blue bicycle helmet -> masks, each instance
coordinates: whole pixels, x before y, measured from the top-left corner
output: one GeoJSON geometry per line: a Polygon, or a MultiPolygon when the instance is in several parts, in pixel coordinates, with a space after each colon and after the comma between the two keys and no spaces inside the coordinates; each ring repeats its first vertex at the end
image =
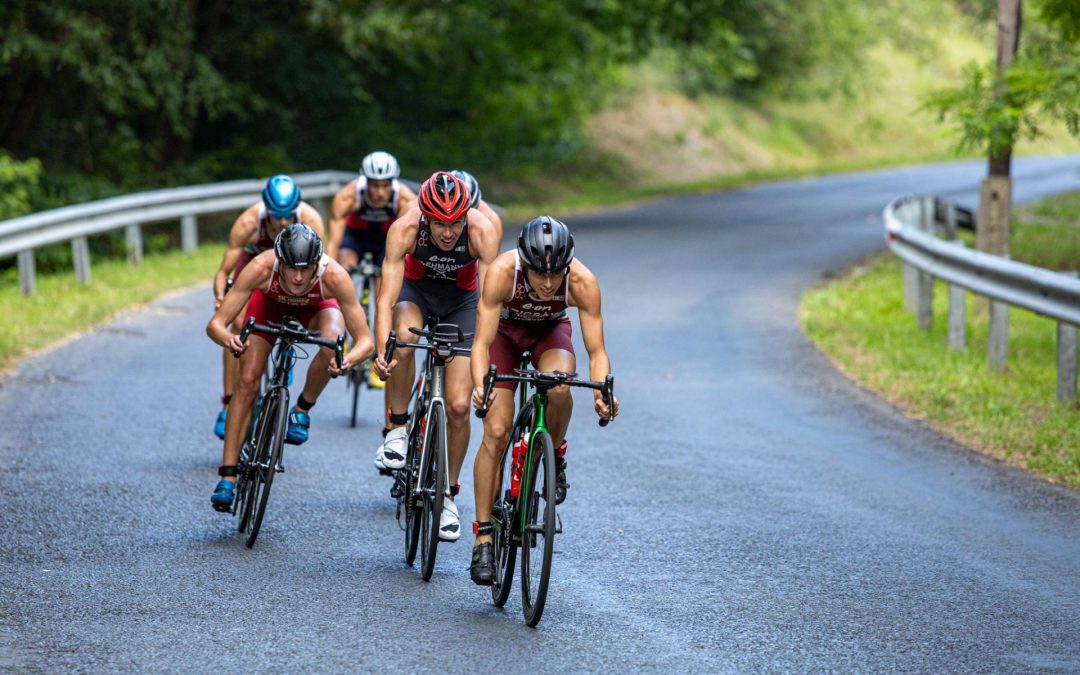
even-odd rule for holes
{"type": "Polygon", "coordinates": [[[276,218],[290,218],[295,214],[301,202],[301,192],[299,187],[290,176],[283,174],[278,174],[269,179],[262,193],[262,200],[269,214],[276,218]]]}

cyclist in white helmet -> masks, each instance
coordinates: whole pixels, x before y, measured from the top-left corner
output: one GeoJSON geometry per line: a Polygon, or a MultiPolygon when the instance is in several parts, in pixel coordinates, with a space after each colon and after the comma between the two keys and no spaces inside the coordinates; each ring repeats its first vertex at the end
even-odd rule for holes
{"type": "Polygon", "coordinates": [[[395,156],[383,151],[374,151],[363,158],[358,178],[348,183],[335,195],[331,207],[327,252],[347,269],[357,264],[367,252],[373,252],[376,266],[381,266],[385,251],[385,238],[391,224],[415,202],[417,196],[410,188],[399,181],[400,169],[395,156]]]}

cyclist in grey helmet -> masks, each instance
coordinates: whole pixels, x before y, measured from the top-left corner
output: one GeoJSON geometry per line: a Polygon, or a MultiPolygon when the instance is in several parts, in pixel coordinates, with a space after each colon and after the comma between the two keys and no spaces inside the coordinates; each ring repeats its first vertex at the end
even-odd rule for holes
{"type": "Polygon", "coordinates": [[[355,295],[351,278],[341,265],[324,254],[322,241],[314,231],[304,223],[294,223],[276,236],[274,248],[258,255],[246,266],[207,325],[207,334],[216,343],[240,356],[240,379],[229,407],[220,477],[211,500],[215,510],[228,511],[233,503],[238,459],[259,383],[276,338],[254,332],[245,343],[229,327],[238,316],[251,317],[260,324],[281,323],[286,315],[294,316],[309,329],[316,330],[324,337],[337,337],[345,328],[354,341],[339,370],[335,363],[333,350],[322,346],[311,358],[303,390],[289,416],[285,442],[298,445],[308,441],[311,409],[332,375],[342,374],[371,355],[374,350],[371,333],[355,295]]]}
{"type": "Polygon", "coordinates": [[[476,209],[485,215],[498,229],[501,233],[503,224],[501,218],[497,212],[483,199],[481,190],[477,179],[471,174],[463,170],[457,169],[450,172],[450,173],[464,182],[470,193],[470,207],[476,209]]]}
{"type": "MultiPolygon", "coordinates": [[[[573,238],[564,222],[543,215],[528,222],[519,235],[517,249],[500,254],[486,274],[478,305],[476,331],[470,363],[474,388],[471,401],[478,408],[483,406],[484,377],[492,363],[501,374],[512,374],[528,351],[533,367],[543,371],[577,372],[577,361],[571,338],[572,331],[567,309],[577,307],[582,339],[589,356],[589,380],[603,381],[612,370],[605,347],[599,283],[591,271],[576,258],[573,238]]],[[[489,398],[482,442],[474,463],[476,521],[472,530],[476,533],[470,575],[477,585],[491,585],[494,572],[490,517],[495,495],[500,454],[508,441],[515,411],[514,383],[497,382],[489,398]]],[[[561,503],[567,494],[565,437],[574,405],[567,386],[553,388],[548,395],[547,420],[557,457],[556,502],[561,503]]],[[[594,392],[594,410],[602,418],[617,416],[619,406],[617,398],[609,411],[600,392],[594,392]]]]}

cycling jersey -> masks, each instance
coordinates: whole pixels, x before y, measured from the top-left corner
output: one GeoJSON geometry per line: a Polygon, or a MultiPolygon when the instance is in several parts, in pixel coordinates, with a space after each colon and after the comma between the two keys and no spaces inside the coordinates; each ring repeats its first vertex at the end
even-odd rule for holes
{"type": "MultiPolygon", "coordinates": [[[[296,295],[285,292],[281,282],[281,277],[279,269],[280,261],[276,261],[269,280],[265,289],[255,289],[248,304],[246,318],[254,318],[259,324],[282,323],[287,314],[293,316],[304,325],[310,328],[310,322],[321,310],[329,308],[341,309],[335,298],[326,298],[322,285],[322,279],[330,260],[329,256],[323,255],[311,284],[303,293],[296,295]]],[[[276,337],[260,333],[253,333],[273,345],[276,341],[276,337]]]]}
{"type": "Polygon", "coordinates": [[[568,305],[568,282],[569,274],[565,275],[551,300],[540,300],[533,293],[528,284],[526,275],[522,267],[520,258],[515,250],[515,277],[511,299],[504,303],[500,313],[500,319],[518,323],[534,324],[538,322],[546,322],[566,317],[566,309],[568,305]]]}
{"type": "Polygon", "coordinates": [[[400,190],[400,185],[398,179],[393,179],[391,183],[391,195],[385,206],[378,207],[374,206],[367,201],[367,178],[362,176],[357,180],[355,201],[356,207],[353,212],[349,214],[346,220],[346,228],[365,231],[370,237],[381,233],[383,240],[390,226],[397,217],[397,208],[400,190]]]}
{"type": "Polygon", "coordinates": [[[419,287],[446,289],[455,287],[464,291],[476,291],[478,266],[477,259],[468,252],[468,224],[467,219],[458,239],[451,250],[446,251],[438,247],[434,242],[426,218],[421,215],[416,246],[413,252],[405,256],[405,279],[417,283],[419,287]]]}

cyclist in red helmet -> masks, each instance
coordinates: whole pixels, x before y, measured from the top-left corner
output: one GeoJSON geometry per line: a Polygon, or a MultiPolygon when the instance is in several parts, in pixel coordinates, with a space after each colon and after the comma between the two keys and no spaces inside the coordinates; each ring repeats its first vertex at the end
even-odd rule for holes
{"type": "MultiPolygon", "coordinates": [[[[269,179],[263,191],[260,201],[244,210],[232,225],[226,249],[213,282],[215,310],[220,307],[230,284],[238,277],[245,266],[260,253],[272,249],[277,235],[292,223],[304,222],[321,237],[325,236],[323,218],[307,201],[302,201],[300,188],[289,175],[279,174],[269,179]]],[[[223,350],[223,386],[222,406],[213,431],[218,438],[224,439],[227,408],[234,392],[239,372],[238,361],[229,350],[223,350]]]]}
{"type": "MultiPolygon", "coordinates": [[[[543,371],[577,372],[577,366],[567,309],[576,306],[584,345],[589,355],[589,379],[602,381],[612,370],[604,341],[600,287],[594,274],[575,257],[574,240],[565,224],[547,215],[530,220],[522,229],[516,250],[501,253],[486,275],[479,304],[471,369],[474,384],[473,404],[483,406],[483,382],[490,363],[502,374],[512,374],[528,351],[532,366],[543,371]]],[[[496,383],[484,422],[484,437],[474,463],[476,513],[475,540],[469,576],[479,585],[491,585],[494,572],[490,517],[495,494],[500,453],[507,443],[515,412],[514,383],[496,383]]],[[[557,456],[556,503],[562,503],[567,491],[565,435],[574,406],[568,386],[553,388],[548,395],[547,419],[557,456]]],[[[594,409],[601,418],[618,415],[618,399],[613,400],[614,410],[609,411],[599,391],[594,393],[594,409]]]]}
{"type": "MultiPolygon", "coordinates": [[[[377,374],[388,382],[385,391],[390,420],[375,460],[376,467],[395,469],[405,465],[407,405],[415,371],[414,351],[408,348],[395,351],[393,361],[387,363],[382,352],[392,327],[401,341],[418,339],[408,328],[423,328],[426,317],[438,317],[441,322],[457,324],[463,333],[473,333],[475,323],[479,280],[481,284],[487,267],[498,255],[502,231],[477,209],[471,209],[468,189],[461,180],[447,172],[437,172],[421,185],[417,204],[392,225],[387,235],[381,287],[377,300],[375,328],[378,355],[373,362],[377,374]]],[[[471,385],[469,359],[458,356],[447,365],[445,386],[447,405],[449,471],[451,484],[456,485],[469,443],[469,400],[471,385]]],[[[439,537],[454,542],[461,536],[457,506],[448,500],[444,505],[439,537]]],[[[461,346],[470,347],[471,339],[461,346]]]]}

